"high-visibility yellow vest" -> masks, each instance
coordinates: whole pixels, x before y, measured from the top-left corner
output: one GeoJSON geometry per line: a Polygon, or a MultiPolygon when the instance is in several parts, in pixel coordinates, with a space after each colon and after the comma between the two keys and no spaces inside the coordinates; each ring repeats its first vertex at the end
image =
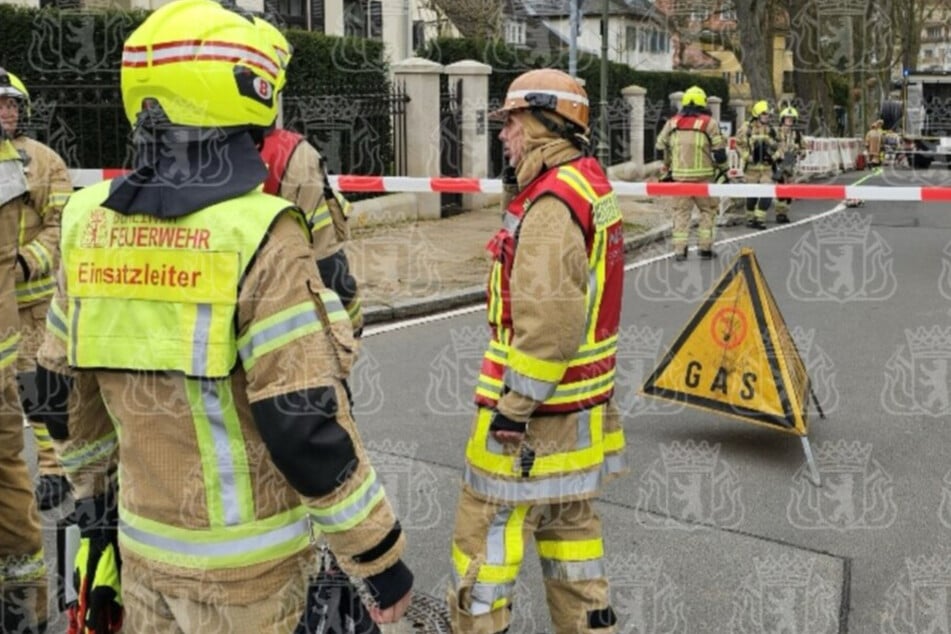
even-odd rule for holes
{"type": "MultiPolygon", "coordinates": [[[[240,280],[279,213],[289,208],[287,201],[255,191],[176,219],[163,219],[142,215],[123,215],[100,206],[110,190],[108,181],[75,193],[65,208],[62,222],[61,253],[65,264],[68,302],[66,318],[68,363],[75,368],[181,372],[191,378],[227,378],[239,359],[234,323],[240,280]]],[[[307,232],[301,216],[301,230],[307,232]]]]}

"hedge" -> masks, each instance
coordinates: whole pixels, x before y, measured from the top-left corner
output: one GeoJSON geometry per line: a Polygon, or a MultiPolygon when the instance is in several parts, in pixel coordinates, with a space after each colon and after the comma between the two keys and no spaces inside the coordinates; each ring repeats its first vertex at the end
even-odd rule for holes
{"type": "MultiPolygon", "coordinates": [[[[71,167],[94,168],[129,165],[128,144],[131,130],[122,109],[118,78],[124,39],[149,15],[142,11],[33,9],[0,4],[0,65],[19,76],[29,88],[35,107],[33,120],[28,127],[32,135],[56,148],[71,167]]],[[[344,109],[352,118],[355,104],[372,104],[372,108],[357,109],[357,115],[369,117],[370,137],[387,140],[365,156],[351,149],[346,157],[330,156],[331,164],[364,169],[362,173],[378,173],[392,162],[388,116],[379,116],[381,96],[389,93],[382,43],[292,30],[286,33],[295,50],[288,72],[287,99],[309,102],[320,96],[323,112],[344,109]]],[[[298,127],[322,148],[321,141],[331,140],[334,147],[350,147],[354,121],[330,120],[330,132],[323,116],[318,124],[297,112],[298,127]]]]}

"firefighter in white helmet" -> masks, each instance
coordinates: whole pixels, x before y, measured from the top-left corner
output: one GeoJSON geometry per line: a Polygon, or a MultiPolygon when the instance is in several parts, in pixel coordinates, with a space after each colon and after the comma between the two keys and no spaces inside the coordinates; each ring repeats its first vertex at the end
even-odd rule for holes
{"type": "MultiPolygon", "coordinates": [[[[797,109],[791,106],[787,106],[780,112],[780,126],[778,130],[778,141],[777,160],[775,166],[775,183],[790,183],[794,178],[796,166],[801,157],[805,155],[806,147],[802,133],[797,127],[799,115],[797,109]]],[[[776,198],[776,221],[781,224],[789,222],[789,208],[792,202],[791,198],[776,198]]]]}
{"type": "Polygon", "coordinates": [[[397,621],[409,604],[412,574],[400,558],[406,541],[357,432],[344,383],[353,360],[354,339],[349,318],[338,297],[323,285],[314,264],[309,233],[301,210],[259,190],[267,173],[249,130],[274,124],[280,61],[254,22],[210,0],[176,0],[154,11],[124,42],[121,83],[125,111],[135,130],[135,169],[127,176],[80,190],[64,209],[62,227],[63,278],[52,303],[38,370],[41,412],[61,455],[83,456],[83,466],[69,474],[75,488],[82,538],[75,565],[80,599],[70,618],[99,634],[125,628],[133,632],[184,631],[248,633],[294,631],[304,611],[307,579],[316,569],[311,526],[321,530],[345,571],[364,578],[375,603],[371,613],[379,623],[397,621]],[[113,466],[117,464],[119,487],[115,495],[113,466]],[[181,155],[203,159],[176,162],[181,155]]]}
{"type": "Polygon", "coordinates": [[[487,297],[491,335],[476,388],[476,412],[466,450],[466,463],[452,543],[452,581],[448,596],[453,631],[459,634],[495,634],[508,628],[515,584],[529,534],[533,535],[542,566],[549,609],[557,634],[612,633],[616,624],[604,568],[601,524],[592,502],[605,482],[623,470],[624,438],[618,411],[612,400],[624,264],[622,218],[615,196],[600,164],[588,154],[588,98],[576,79],[556,69],[539,69],[522,74],[510,84],[504,104],[495,115],[506,122],[500,134],[517,191],[504,210],[503,227],[488,244],[494,258],[487,297]]]}

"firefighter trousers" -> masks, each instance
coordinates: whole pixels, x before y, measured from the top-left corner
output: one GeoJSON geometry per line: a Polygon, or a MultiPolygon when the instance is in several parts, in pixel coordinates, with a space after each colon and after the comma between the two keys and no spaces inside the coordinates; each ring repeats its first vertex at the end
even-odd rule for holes
{"type": "MultiPolygon", "coordinates": [[[[748,220],[756,220],[761,222],[765,221],[768,212],[772,204],[773,198],[746,198],[746,215],[748,220]]],[[[765,164],[747,165],[744,175],[746,184],[774,184],[772,177],[772,167],[765,164]]]]}
{"type": "Polygon", "coordinates": [[[672,238],[673,252],[680,253],[687,249],[692,212],[695,204],[699,212],[699,218],[697,234],[697,245],[700,250],[710,250],[713,244],[715,227],[715,221],[719,208],[718,199],[709,197],[686,197],[673,197],[671,204],[673,219],[672,238]]]}
{"type": "Polygon", "coordinates": [[[514,588],[528,537],[533,536],[543,572],[546,597],[551,619],[557,634],[610,634],[615,632],[615,615],[609,604],[609,585],[604,570],[601,523],[591,500],[544,504],[502,505],[484,501],[463,486],[458,507],[452,545],[453,577],[448,593],[448,601],[453,633],[458,634],[495,634],[509,627],[514,588]]]}
{"type": "Polygon", "coordinates": [[[306,606],[307,579],[303,576],[292,578],[273,595],[262,600],[244,605],[223,603],[226,592],[209,583],[205,589],[206,595],[199,600],[173,596],[155,590],[147,582],[148,574],[126,574],[129,568],[125,568],[122,577],[122,595],[124,610],[124,631],[135,633],[166,634],[290,634],[294,632],[306,606]]]}
{"type": "Polygon", "coordinates": [[[16,377],[16,352],[19,341],[19,320],[16,306],[14,285],[17,226],[18,217],[13,206],[0,206],[0,622],[3,632],[37,632],[46,619],[47,584],[38,513],[34,499],[31,480],[22,455],[24,444],[23,414],[16,377]]]}

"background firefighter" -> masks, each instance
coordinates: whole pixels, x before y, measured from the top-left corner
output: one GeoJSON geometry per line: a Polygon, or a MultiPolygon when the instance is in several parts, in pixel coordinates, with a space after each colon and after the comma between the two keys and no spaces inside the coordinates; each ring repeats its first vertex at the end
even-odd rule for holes
{"type": "MultiPolygon", "coordinates": [[[[806,149],[805,141],[801,133],[797,128],[798,118],[798,112],[793,106],[787,106],[780,114],[780,120],[781,124],[778,131],[778,160],[775,166],[774,180],[778,183],[788,183],[793,181],[796,166],[801,157],[805,155],[806,149]]],[[[776,202],[776,217],[777,223],[789,223],[788,211],[793,199],[789,198],[778,198],[776,202]]]]}
{"type": "Polygon", "coordinates": [[[9,73],[0,69],[0,389],[2,393],[0,400],[0,631],[32,634],[44,631],[47,618],[47,583],[39,520],[30,478],[22,453],[24,448],[23,425],[24,416],[17,381],[18,348],[21,340],[18,312],[16,279],[23,274],[18,258],[18,238],[27,198],[30,194],[25,161],[7,130],[14,129],[24,101],[21,95],[25,90],[21,82],[9,73]]]}
{"type": "Polygon", "coordinates": [[[69,494],[69,485],[62,468],[58,463],[46,426],[31,419],[36,404],[35,381],[36,355],[45,331],[46,313],[55,288],[55,272],[59,262],[60,218],[63,206],[73,190],[67,166],[60,156],[47,146],[26,136],[22,130],[30,114],[30,99],[26,86],[14,75],[0,68],[0,75],[6,74],[8,81],[0,80],[0,96],[11,98],[17,107],[7,109],[0,120],[4,130],[23,159],[28,191],[19,201],[18,246],[16,280],[16,291],[21,333],[21,340],[17,364],[17,374],[23,408],[36,439],[39,477],[36,489],[36,497],[39,510],[44,511],[60,505],[69,494]]]}
{"type": "MultiPolygon", "coordinates": [[[[778,134],[774,126],[770,123],[771,113],[769,104],[765,101],[757,101],[751,109],[751,118],[743,124],[737,134],[737,148],[744,166],[745,183],[750,184],[773,184],[774,166],[777,159],[778,145],[778,134]]],[[[746,198],[747,226],[764,230],[767,213],[772,203],[772,198],[746,198]]]]}
{"type": "MultiPolygon", "coordinates": [[[[675,182],[725,182],[728,167],[726,145],[718,124],[707,107],[707,95],[699,86],[692,86],[683,93],[681,111],[669,119],[658,136],[656,148],[662,154],[665,167],[675,182]]],[[[676,261],[686,260],[692,211],[695,204],[700,214],[697,234],[698,252],[701,258],[708,259],[714,257],[713,245],[715,229],[715,218],[719,207],[718,198],[679,196],[673,198],[670,204],[673,216],[672,243],[676,261]]]]}
{"type": "Polygon", "coordinates": [[[526,72],[512,82],[498,116],[506,120],[500,136],[511,168],[506,180],[517,193],[504,205],[503,227],[488,244],[494,259],[489,281],[488,312],[492,335],[476,388],[477,411],[466,450],[466,465],[452,543],[453,580],[447,596],[453,628],[458,634],[491,634],[504,631],[509,624],[512,595],[528,537],[533,535],[545,579],[546,598],[556,633],[613,633],[616,619],[609,603],[600,520],[591,503],[604,482],[623,471],[624,438],[618,411],[612,400],[617,336],[623,280],[622,219],[615,196],[599,163],[587,154],[588,98],[578,82],[561,71],[544,69],[526,72]]]}
{"type": "Polygon", "coordinates": [[[81,597],[70,618],[101,634],[124,627],[133,632],[172,631],[254,633],[295,631],[304,610],[309,576],[316,572],[311,525],[321,530],[345,571],[364,578],[376,603],[370,613],[379,623],[398,620],[409,603],[412,574],[400,558],[406,541],[357,432],[344,385],[353,360],[353,327],[338,297],[320,282],[303,213],[282,199],[258,191],[267,174],[250,131],[274,124],[283,67],[257,24],[211,0],[176,0],[154,11],[125,41],[121,79],[124,108],[134,130],[134,170],[124,177],[82,189],[62,212],[62,277],[53,300],[37,371],[42,413],[61,457],[75,456],[76,470],[67,472],[76,489],[81,540],[75,568],[81,597]],[[116,227],[155,229],[133,244],[110,245],[116,227]],[[180,229],[204,237],[185,245],[167,238],[180,229]],[[118,461],[118,504],[110,503],[111,467],[118,461]],[[208,158],[183,165],[173,165],[177,156],[208,158]]]}

